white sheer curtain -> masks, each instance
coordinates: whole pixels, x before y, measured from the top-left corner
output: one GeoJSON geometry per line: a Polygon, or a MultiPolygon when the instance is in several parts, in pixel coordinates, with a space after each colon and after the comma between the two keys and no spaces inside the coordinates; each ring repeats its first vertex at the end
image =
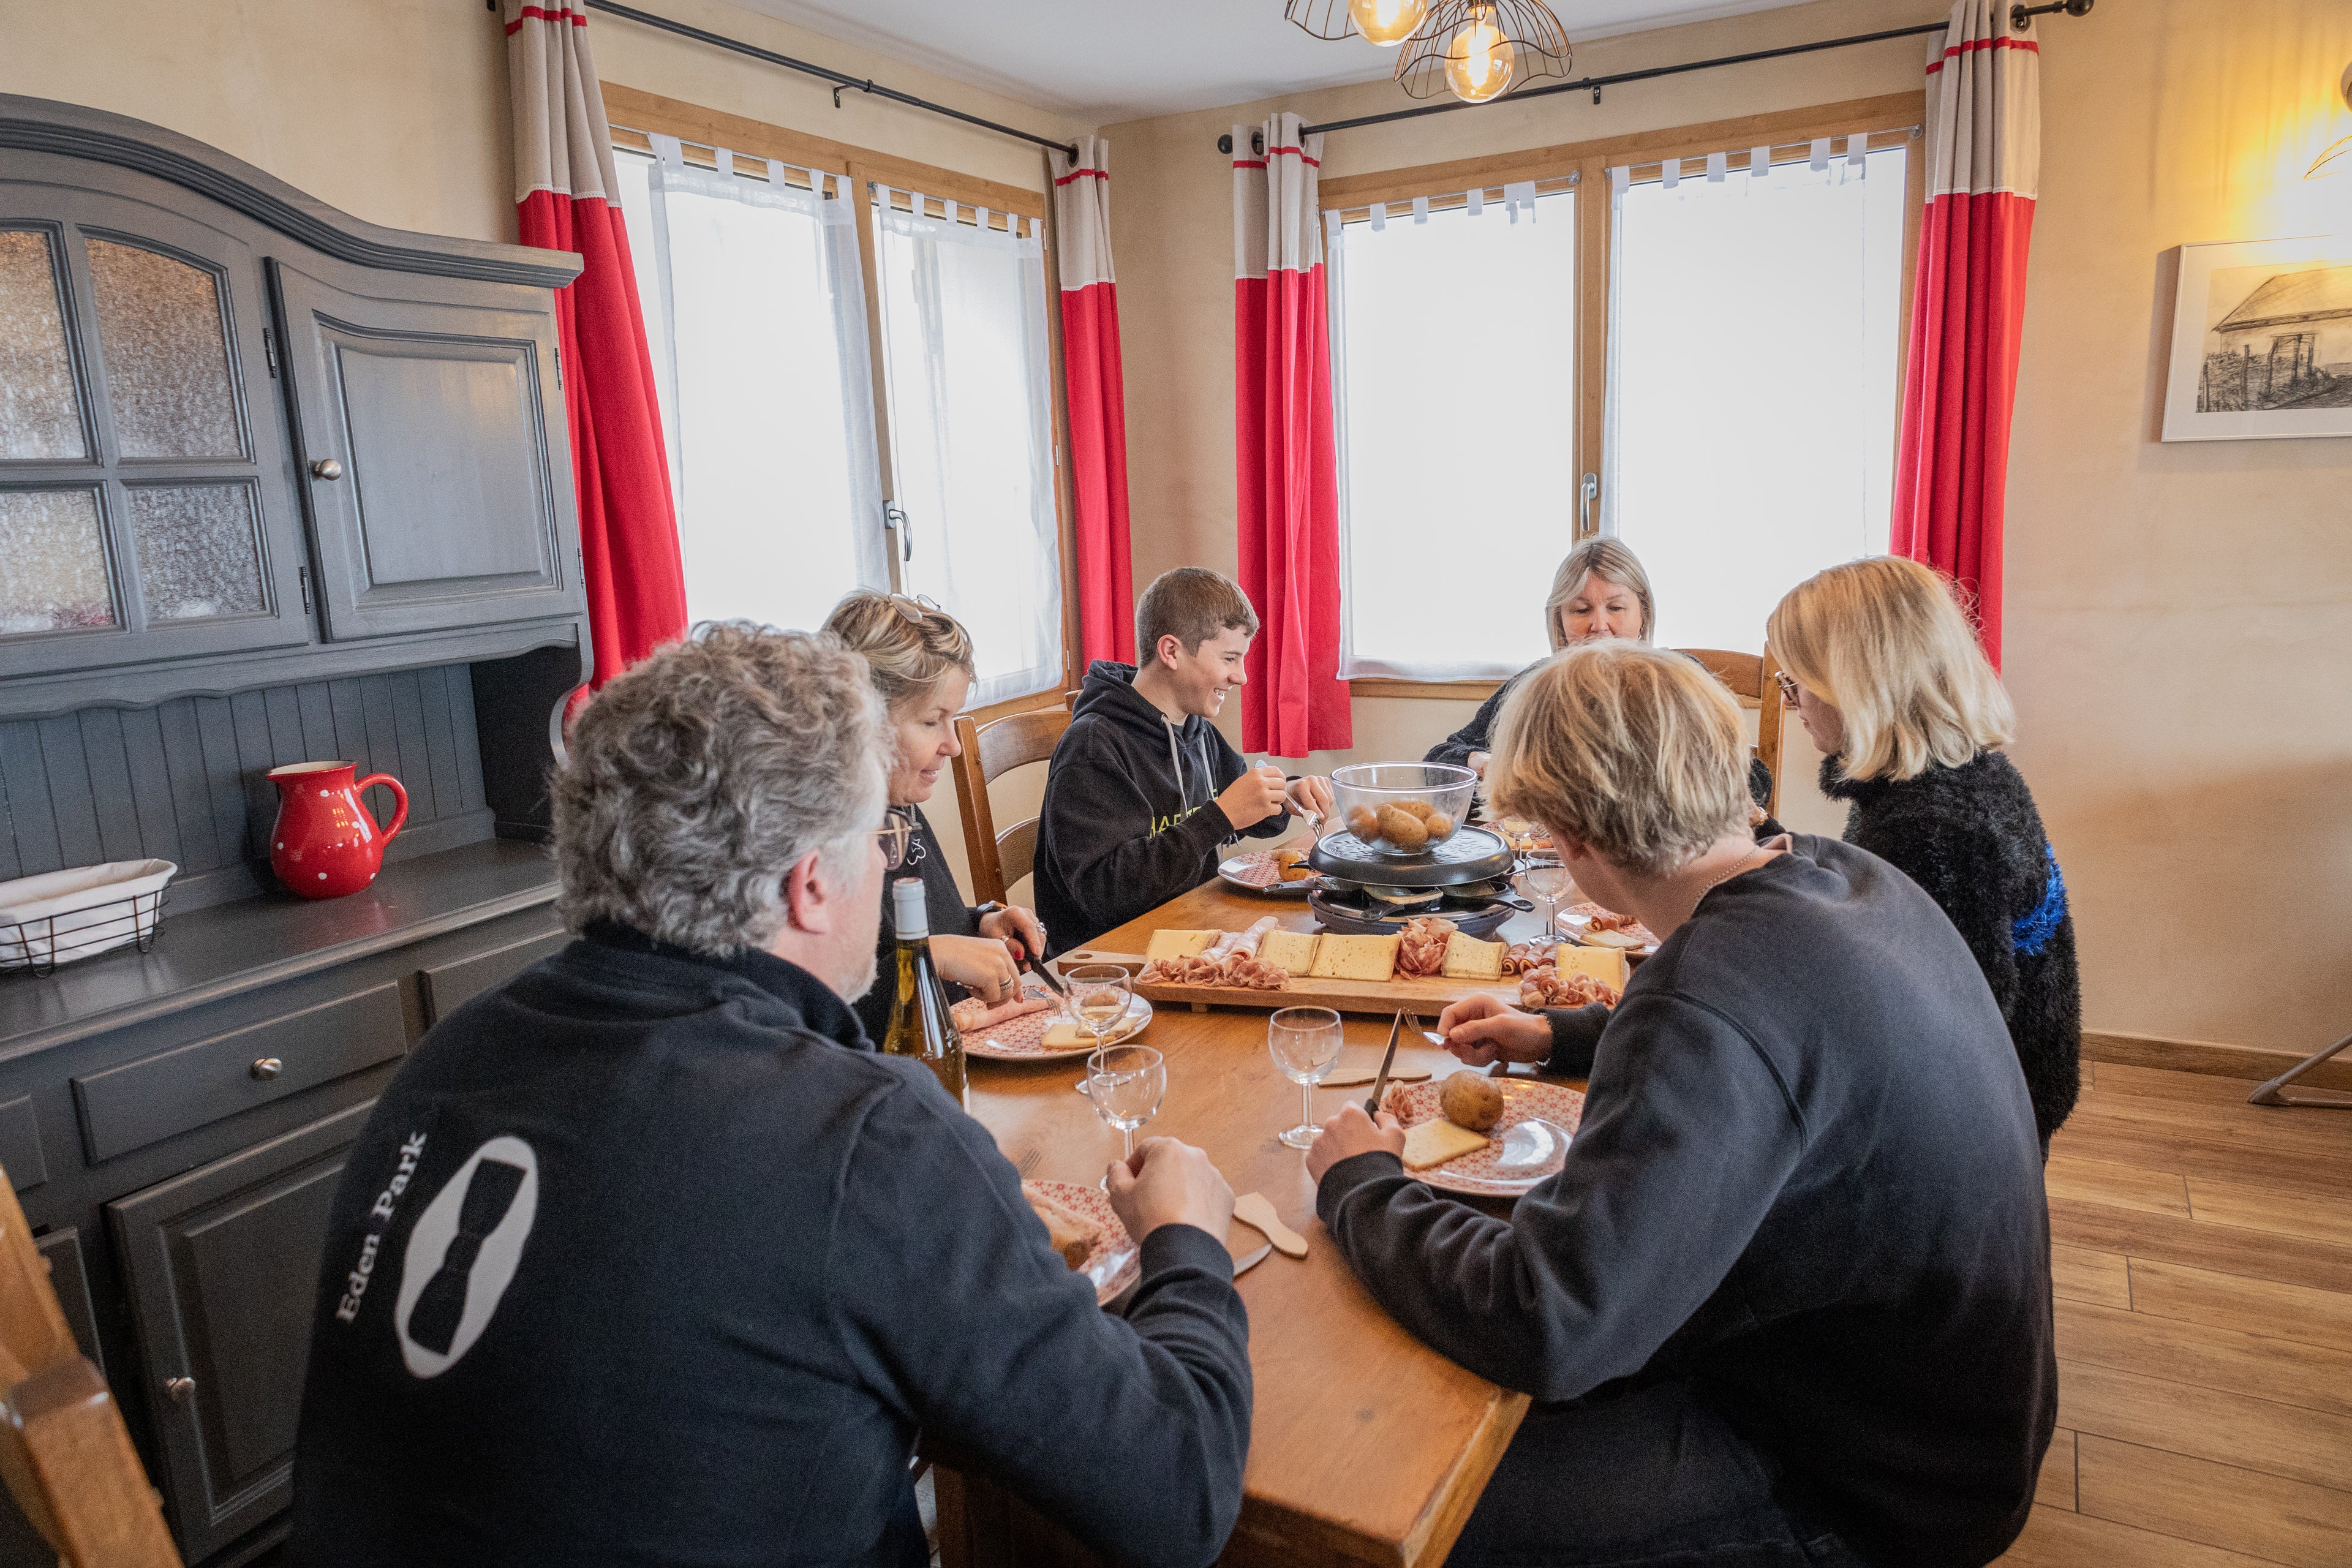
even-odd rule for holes
{"type": "Polygon", "coordinates": [[[1340,486],[1342,602],[1341,676],[1442,680],[1507,678],[1549,651],[1541,608],[1556,563],[1575,544],[1578,468],[1575,454],[1575,195],[1509,184],[1504,200],[1430,211],[1427,202],[1373,206],[1369,221],[1327,221],[1340,486]]]}
{"type": "Polygon", "coordinates": [[[971,700],[974,707],[1044,689],[1061,679],[1064,629],[1053,475],[1046,294],[1042,246],[1033,220],[1013,220],[1028,231],[1015,234],[956,220],[958,209],[916,195],[914,212],[897,211],[888,191],[876,186],[878,276],[897,494],[908,552],[899,567],[906,590],[929,595],[963,622],[975,641],[980,676],[971,700]]]}
{"type": "Polygon", "coordinates": [[[625,215],[642,198],[651,256],[637,256],[677,502],[689,620],[744,618],[783,627],[816,628],[841,595],[861,585],[888,589],[863,283],[855,222],[842,177],[736,157],[720,149],[714,172],[686,164],[675,138],[653,137],[657,157],[623,173],[625,215]],[[789,183],[795,173],[811,182],[811,190],[789,183]]]}
{"type": "Polygon", "coordinates": [[[1766,616],[1789,588],[1822,568],[1886,550],[1896,408],[1906,149],[1865,153],[1856,140],[1815,144],[1808,160],[1770,164],[1766,176],[1727,168],[1727,155],[1668,163],[1658,180],[1633,184],[1622,168],[1611,171],[1614,207],[1603,531],[1622,537],[1642,558],[1657,597],[1656,640],[1666,646],[1761,651],[1766,616]]]}

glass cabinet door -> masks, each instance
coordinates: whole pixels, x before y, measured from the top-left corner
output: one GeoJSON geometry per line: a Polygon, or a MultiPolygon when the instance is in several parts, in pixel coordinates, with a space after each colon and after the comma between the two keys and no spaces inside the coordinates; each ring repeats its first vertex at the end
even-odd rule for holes
{"type": "Polygon", "coordinates": [[[136,201],[48,185],[0,182],[0,675],[41,673],[303,643],[312,636],[303,540],[282,405],[275,394],[261,260],[236,233],[136,201]]]}

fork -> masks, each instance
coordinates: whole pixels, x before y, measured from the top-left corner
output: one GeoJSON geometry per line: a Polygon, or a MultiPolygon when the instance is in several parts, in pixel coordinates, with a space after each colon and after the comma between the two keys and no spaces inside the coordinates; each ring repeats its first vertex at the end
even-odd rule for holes
{"type": "Polygon", "coordinates": [[[1041,1152],[1034,1147],[1024,1152],[1016,1163],[1017,1173],[1024,1180],[1031,1178],[1041,1161],[1041,1152]]]}

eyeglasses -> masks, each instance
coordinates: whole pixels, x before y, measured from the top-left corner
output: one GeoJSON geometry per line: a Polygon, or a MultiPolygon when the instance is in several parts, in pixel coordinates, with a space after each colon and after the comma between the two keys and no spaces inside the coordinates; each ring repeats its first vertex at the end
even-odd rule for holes
{"type": "Polygon", "coordinates": [[[911,816],[896,806],[888,809],[885,825],[873,831],[882,851],[886,869],[898,870],[921,858],[921,846],[914,832],[915,826],[911,816]]]}
{"type": "Polygon", "coordinates": [[[887,595],[888,601],[894,609],[909,623],[919,626],[924,624],[927,614],[944,614],[943,608],[927,595],[913,595],[894,593],[887,595]]]}
{"type": "Polygon", "coordinates": [[[1787,672],[1776,670],[1774,674],[1785,707],[1797,708],[1800,704],[1801,687],[1787,672]]]}

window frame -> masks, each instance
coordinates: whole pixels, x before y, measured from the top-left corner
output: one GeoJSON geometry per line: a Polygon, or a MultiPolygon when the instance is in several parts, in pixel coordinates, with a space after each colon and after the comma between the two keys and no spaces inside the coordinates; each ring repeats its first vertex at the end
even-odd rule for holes
{"type": "MultiPolygon", "coordinates": [[[[1909,322],[1927,174],[1923,141],[1927,104],[1924,89],[1448,162],[1326,178],[1318,185],[1320,208],[1346,224],[1367,220],[1373,202],[1395,205],[1427,196],[1433,211],[1462,205],[1473,185],[1484,190],[1486,202],[1500,204],[1504,184],[1533,181],[1539,195],[1568,188],[1579,191],[1576,291],[1576,475],[1599,479],[1591,507],[1580,512],[1576,538],[1580,542],[1599,531],[1601,495],[1611,482],[1603,457],[1614,209],[1609,190],[1608,169],[1628,165],[1634,182],[1655,179],[1664,159],[1703,160],[1710,153],[1724,152],[1733,174],[1746,174],[1754,146],[1771,145],[1776,163],[1801,161],[1814,139],[1842,139],[1863,134],[1869,151],[1909,145],[1898,312],[1909,322]]],[[[1501,681],[1430,681],[1364,677],[1349,680],[1352,696],[1483,701],[1501,681]]],[[[1898,389],[1906,383],[1909,333],[1896,333],[1895,373],[1898,389]]]]}
{"type": "MultiPolygon", "coordinates": [[[[991,213],[992,227],[1004,228],[1010,215],[1037,220],[1043,235],[1051,406],[1049,440],[1059,572],[1063,592],[1061,680],[1043,689],[966,711],[980,724],[1015,712],[1061,706],[1077,681],[1078,628],[1073,504],[1065,458],[1068,426],[1055,227],[1049,195],[866,149],[607,81],[602,90],[614,146],[651,154],[650,133],[677,137],[690,163],[716,167],[714,149],[723,146],[739,154],[847,176],[864,278],[882,494],[895,500],[897,488],[884,356],[873,187],[887,186],[894,209],[909,212],[915,191],[934,199],[927,212],[942,216],[946,200],[991,213]]],[[[887,552],[893,591],[903,590],[901,553],[894,539],[887,552]]]]}

